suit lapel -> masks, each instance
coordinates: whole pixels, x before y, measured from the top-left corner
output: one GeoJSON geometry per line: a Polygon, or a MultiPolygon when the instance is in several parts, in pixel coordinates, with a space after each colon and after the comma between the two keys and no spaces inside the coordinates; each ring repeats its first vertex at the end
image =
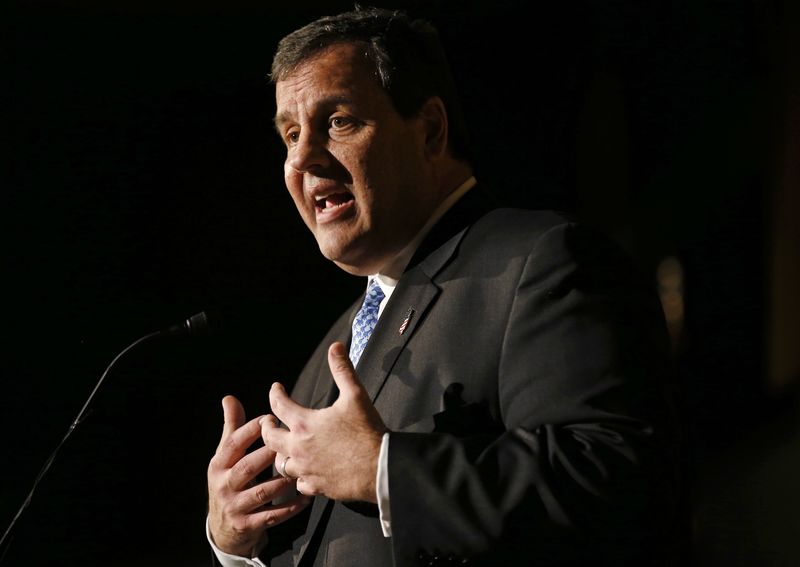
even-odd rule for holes
{"type": "Polygon", "coordinates": [[[458,245],[466,232],[466,228],[460,231],[426,258],[404,273],[380,318],[359,362],[356,370],[360,380],[373,402],[377,398],[397,359],[416,330],[423,322],[429,310],[434,304],[441,291],[440,287],[432,279],[447,263],[457,249],[458,245]]]}
{"type": "Polygon", "coordinates": [[[491,198],[474,187],[456,203],[436,224],[415,253],[383,312],[363,353],[356,370],[360,380],[374,402],[380,392],[398,357],[435,302],[441,290],[435,282],[435,278],[457,251],[458,246],[471,225],[493,208],[494,204],[491,198]]]}
{"type": "Polygon", "coordinates": [[[323,496],[316,496],[312,504],[312,508],[306,530],[303,536],[304,540],[300,546],[298,553],[293,556],[295,567],[301,564],[308,547],[311,542],[314,538],[315,533],[318,529],[324,529],[324,524],[320,526],[320,521],[326,509],[334,504],[334,502],[323,496]]]}
{"type": "Polygon", "coordinates": [[[356,370],[362,384],[369,394],[370,399],[374,401],[400,353],[440,291],[438,287],[419,270],[412,275],[404,276],[392,295],[363,353],[356,370]],[[398,331],[404,323],[405,328],[402,334],[398,331]]]}

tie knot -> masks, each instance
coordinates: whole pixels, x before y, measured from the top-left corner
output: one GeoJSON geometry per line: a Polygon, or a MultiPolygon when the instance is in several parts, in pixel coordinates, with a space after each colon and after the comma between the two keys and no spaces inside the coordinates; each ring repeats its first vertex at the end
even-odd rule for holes
{"type": "Polygon", "coordinates": [[[363,305],[364,307],[371,306],[379,306],[385,296],[383,291],[375,278],[373,278],[370,282],[367,289],[363,305]]]}

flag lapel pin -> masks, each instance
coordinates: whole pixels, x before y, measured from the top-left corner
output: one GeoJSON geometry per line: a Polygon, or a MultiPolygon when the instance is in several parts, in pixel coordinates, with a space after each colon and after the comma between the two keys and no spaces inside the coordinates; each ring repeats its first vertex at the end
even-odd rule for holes
{"type": "Polygon", "coordinates": [[[398,330],[399,334],[403,335],[407,328],[407,327],[411,320],[415,311],[413,308],[409,308],[405,315],[405,316],[398,330]]]}

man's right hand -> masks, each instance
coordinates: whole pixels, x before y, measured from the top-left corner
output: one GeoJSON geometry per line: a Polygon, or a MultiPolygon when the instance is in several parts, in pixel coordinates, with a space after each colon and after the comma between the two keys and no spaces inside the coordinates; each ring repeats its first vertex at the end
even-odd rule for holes
{"type": "Polygon", "coordinates": [[[294,490],[295,482],[277,475],[262,483],[255,484],[256,476],[273,464],[276,453],[263,446],[247,454],[247,449],[257,440],[261,438],[261,422],[265,419],[275,420],[274,416],[262,416],[247,422],[244,410],[239,400],[232,396],[226,396],[222,401],[224,416],[224,425],[221,439],[215,454],[210,461],[208,471],[209,511],[209,530],[214,543],[220,550],[237,556],[250,557],[266,533],[266,529],[290,518],[307,506],[312,499],[301,494],[275,505],[270,504],[273,500],[294,490]]]}

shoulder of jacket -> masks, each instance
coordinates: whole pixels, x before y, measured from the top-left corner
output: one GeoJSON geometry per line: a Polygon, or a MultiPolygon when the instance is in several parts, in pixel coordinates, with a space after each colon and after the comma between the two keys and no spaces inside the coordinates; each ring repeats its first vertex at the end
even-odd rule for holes
{"type": "Polygon", "coordinates": [[[576,225],[576,221],[564,213],[548,210],[532,210],[508,208],[500,208],[491,211],[479,219],[470,230],[471,236],[500,244],[516,244],[523,247],[532,246],[538,241],[541,236],[554,229],[565,229],[576,225]]]}

